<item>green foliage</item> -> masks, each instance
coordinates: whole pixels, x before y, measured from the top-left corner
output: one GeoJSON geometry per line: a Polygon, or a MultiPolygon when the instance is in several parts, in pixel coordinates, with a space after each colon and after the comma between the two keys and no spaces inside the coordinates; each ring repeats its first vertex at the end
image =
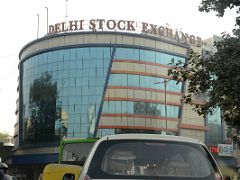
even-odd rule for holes
{"type": "MultiPolygon", "coordinates": [[[[240,12],[240,1],[238,0],[202,0],[201,4],[199,7],[199,11],[204,12],[208,12],[213,11],[217,12],[216,16],[221,17],[223,17],[225,13],[225,10],[229,8],[230,9],[236,8],[236,14],[238,15],[240,12]]],[[[233,29],[233,33],[236,37],[240,38],[240,16],[235,16],[237,17],[235,19],[236,23],[235,25],[236,27],[237,28],[233,29]]]]}
{"type": "MultiPolygon", "coordinates": [[[[186,102],[191,102],[193,96],[205,94],[208,98],[205,105],[196,105],[195,109],[200,115],[212,114],[216,108],[220,107],[222,111],[222,119],[226,121],[227,124],[240,130],[240,28],[239,30],[240,22],[240,16],[236,16],[236,29],[233,30],[234,37],[224,34],[221,41],[213,43],[217,49],[217,53],[211,55],[207,58],[203,59],[200,55],[193,51],[190,52],[188,62],[185,64],[179,62],[175,64],[172,62],[173,67],[168,73],[173,76],[173,78],[179,81],[188,81],[188,87],[186,96],[184,97],[186,102]]],[[[236,14],[240,13],[240,0],[203,0],[198,9],[202,12],[208,12],[213,11],[217,12],[217,16],[220,17],[224,16],[225,10],[229,8],[230,9],[236,8],[236,14]]]]}
{"type": "MultiPolygon", "coordinates": [[[[216,15],[219,17],[223,17],[226,9],[231,9],[236,8],[236,13],[239,14],[240,10],[240,1],[238,0],[202,0],[201,5],[199,7],[199,11],[203,12],[207,12],[214,11],[218,13],[216,15]]],[[[240,16],[239,16],[237,17],[236,18],[236,25],[240,25],[240,16]]]]}
{"type": "Polygon", "coordinates": [[[188,62],[185,64],[180,63],[172,64],[173,68],[169,70],[169,74],[173,75],[176,80],[188,81],[188,87],[187,94],[185,97],[185,102],[190,102],[193,96],[193,95],[197,95],[206,94],[208,97],[206,104],[202,105],[198,105],[194,108],[199,114],[204,115],[209,113],[212,114],[217,107],[220,107],[223,113],[222,118],[230,125],[236,127],[240,129],[240,61],[240,42],[238,38],[227,36],[223,36],[223,40],[215,43],[215,47],[217,48],[217,52],[213,55],[209,55],[208,59],[203,59],[200,55],[195,52],[191,50],[188,62]]]}
{"type": "MultiPolygon", "coordinates": [[[[233,37],[227,34],[223,34],[222,40],[214,43],[214,45],[217,49],[217,53],[209,55],[209,57],[203,59],[199,54],[191,50],[188,60],[186,64],[179,62],[174,65],[174,61],[171,63],[172,67],[168,72],[175,80],[180,81],[188,82],[188,87],[186,95],[184,98],[187,103],[191,101],[193,96],[198,95],[204,95],[207,97],[205,105],[195,105],[195,109],[199,115],[213,114],[217,108],[220,108],[222,112],[222,119],[228,124],[230,128],[235,130],[235,133],[230,132],[234,142],[238,142],[240,145],[240,136],[238,135],[240,131],[240,15],[236,17],[235,29],[233,29],[233,37]]],[[[203,0],[199,7],[199,11],[204,12],[208,12],[213,11],[217,12],[217,16],[220,17],[224,16],[225,11],[227,8],[231,9],[236,8],[237,15],[240,13],[240,0],[203,0]]]]}

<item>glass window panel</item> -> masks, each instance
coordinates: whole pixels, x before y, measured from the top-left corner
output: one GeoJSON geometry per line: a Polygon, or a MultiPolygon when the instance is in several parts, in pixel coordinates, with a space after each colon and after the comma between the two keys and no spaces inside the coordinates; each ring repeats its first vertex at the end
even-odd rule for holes
{"type": "Polygon", "coordinates": [[[82,87],[82,95],[84,96],[88,95],[88,92],[89,88],[87,87],[82,87]]]}
{"type": "Polygon", "coordinates": [[[49,55],[49,59],[53,59],[51,60],[55,61],[59,60],[59,51],[52,51],[51,53],[50,51],[48,57],[49,55]]]}
{"type": "Polygon", "coordinates": [[[105,85],[105,78],[98,78],[96,81],[96,86],[101,86],[105,85]]]}
{"type": "Polygon", "coordinates": [[[99,68],[103,68],[104,67],[104,63],[103,59],[97,59],[95,63],[95,67],[96,66],[99,68]]]}
{"type": "Polygon", "coordinates": [[[109,59],[104,59],[103,62],[103,66],[106,71],[106,73],[109,67],[109,63],[110,63],[109,59]]]}
{"type": "MultiPolygon", "coordinates": [[[[75,111],[76,113],[80,113],[81,111],[81,105],[77,104],[75,104],[75,111]]],[[[77,119],[80,119],[80,114],[76,114],[77,119]]],[[[76,101],[78,101],[77,98],[76,101]]]]}
{"type": "Polygon", "coordinates": [[[81,59],[77,59],[76,64],[76,68],[81,69],[83,68],[83,60],[81,59]]]}
{"type": "Polygon", "coordinates": [[[119,78],[120,82],[120,85],[123,86],[127,86],[127,74],[122,74],[120,80],[119,78]]]}
{"type": "Polygon", "coordinates": [[[49,64],[48,65],[47,71],[50,72],[54,70],[55,68],[54,64],[51,63],[49,64]]]}
{"type": "Polygon", "coordinates": [[[134,102],[133,106],[134,104],[134,114],[144,114],[145,112],[145,103],[143,102],[134,102]]]}
{"type": "Polygon", "coordinates": [[[156,61],[155,58],[155,52],[153,51],[144,50],[140,50],[140,60],[145,61],[151,62],[155,62],[156,61]]]}
{"type": "Polygon", "coordinates": [[[110,58],[112,54],[112,48],[103,48],[103,58],[105,58],[110,59],[110,58]]]}
{"type": "Polygon", "coordinates": [[[174,81],[172,80],[168,82],[167,86],[167,90],[175,92],[181,92],[182,88],[182,82],[179,82],[177,85],[177,81],[174,81]]]}
{"type": "Polygon", "coordinates": [[[70,59],[72,60],[76,59],[77,56],[76,49],[70,49],[70,59]]]}
{"type": "Polygon", "coordinates": [[[84,77],[83,79],[82,77],[82,84],[81,82],[83,88],[84,86],[85,88],[89,86],[88,83],[89,83],[88,78],[84,77]]]}
{"type": "Polygon", "coordinates": [[[69,96],[68,98],[69,100],[69,104],[76,104],[76,97],[72,95],[73,96],[69,96]]]}
{"type": "Polygon", "coordinates": [[[128,76],[128,85],[136,87],[139,87],[140,82],[139,77],[139,75],[132,75],[128,76]]]}
{"type": "Polygon", "coordinates": [[[143,78],[145,81],[145,87],[148,88],[152,87],[154,83],[155,85],[155,82],[152,82],[151,79],[153,80],[156,78],[145,76],[143,78]]]}
{"type": "Polygon", "coordinates": [[[64,56],[63,54],[64,60],[70,60],[71,59],[70,55],[71,57],[70,52],[67,48],[65,51],[64,49],[64,56]]]}
{"type": "Polygon", "coordinates": [[[82,59],[83,55],[83,48],[77,48],[76,50],[77,58],[78,60],[82,59]]]}
{"type": "Polygon", "coordinates": [[[75,86],[76,82],[76,79],[75,78],[71,78],[67,80],[69,81],[69,86],[75,86]]]}
{"type": "Polygon", "coordinates": [[[65,78],[67,79],[63,79],[62,81],[63,83],[63,87],[69,87],[69,79],[65,78]]]}
{"type": "Polygon", "coordinates": [[[109,104],[108,106],[109,102],[107,101],[105,101],[103,105],[102,113],[109,113],[109,104]]]}
{"type": "Polygon", "coordinates": [[[55,62],[57,62],[57,57],[56,59],[53,55],[55,54],[53,53],[58,51],[53,51],[45,53],[47,54],[48,63],[55,62]]]}
{"type": "Polygon", "coordinates": [[[63,87],[62,90],[63,97],[64,96],[68,96],[69,95],[69,91],[67,87],[63,87]]]}
{"type": "Polygon", "coordinates": [[[73,86],[71,87],[69,87],[69,95],[75,95],[75,87],[73,86]]]}
{"type": "Polygon", "coordinates": [[[83,123],[83,121],[80,125],[81,128],[80,131],[84,132],[88,131],[89,125],[88,127],[88,123],[83,123]]]}
{"type": "Polygon", "coordinates": [[[103,93],[104,87],[102,86],[97,86],[96,89],[96,95],[100,95],[100,97],[103,93]]]}
{"type": "Polygon", "coordinates": [[[167,65],[169,65],[174,59],[178,59],[172,55],[168,55],[167,65]]]}
{"type": "Polygon", "coordinates": [[[71,61],[65,60],[64,59],[63,66],[64,64],[64,69],[68,69],[67,70],[71,69],[71,61]]]}
{"type": "Polygon", "coordinates": [[[111,101],[108,103],[108,107],[109,113],[115,113],[115,105],[113,101],[111,101]]]}
{"type": "MultiPolygon", "coordinates": [[[[79,94],[78,93],[76,93],[76,97],[75,98],[76,98],[76,104],[81,104],[83,102],[81,101],[82,97],[81,97],[81,90],[79,94]],[[80,94],[80,95],[79,95],[80,94]]],[[[81,112],[79,111],[79,112],[81,112]]]]}
{"type": "Polygon", "coordinates": [[[91,104],[96,104],[94,103],[98,102],[95,96],[88,96],[88,102],[91,104]]]}
{"type": "Polygon", "coordinates": [[[147,87],[146,82],[146,77],[144,76],[140,76],[140,87],[147,87]]]}
{"type": "Polygon", "coordinates": [[[82,96],[82,104],[86,104],[84,105],[88,104],[88,96],[82,96]]]}
{"type": "Polygon", "coordinates": [[[58,59],[59,61],[63,61],[64,59],[64,50],[59,50],[58,52],[59,56],[58,54],[58,59]]]}
{"type": "Polygon", "coordinates": [[[129,102],[131,101],[127,102],[127,112],[130,114],[134,114],[134,102],[129,102]]]}
{"type": "Polygon", "coordinates": [[[57,75],[58,79],[62,79],[63,77],[63,71],[57,71],[57,75]]]}
{"type": "Polygon", "coordinates": [[[89,58],[95,61],[98,59],[102,59],[103,57],[103,49],[101,48],[96,47],[98,48],[90,48],[90,53],[89,58]]]}
{"type": "MultiPolygon", "coordinates": [[[[85,109],[85,113],[81,114],[81,122],[86,123],[88,123],[87,115],[86,111],[87,113],[87,107],[83,108],[85,109]]],[[[85,128],[85,130],[86,130],[86,129],[85,128]]]]}
{"type": "Polygon", "coordinates": [[[47,53],[43,53],[43,59],[45,64],[49,63],[48,62],[48,58],[47,53]]]}
{"type": "Polygon", "coordinates": [[[71,69],[69,73],[70,77],[76,77],[76,73],[78,71],[75,69],[71,69]]]}
{"type": "Polygon", "coordinates": [[[122,104],[121,113],[126,114],[128,113],[128,102],[126,101],[121,101],[122,104]]]}
{"type": "Polygon", "coordinates": [[[115,101],[115,111],[113,112],[117,113],[121,113],[122,111],[121,105],[121,101],[115,101]]]}
{"type": "Polygon", "coordinates": [[[160,52],[157,52],[156,55],[156,63],[162,64],[162,57],[160,52]]]}
{"type": "Polygon", "coordinates": [[[104,75],[103,70],[103,69],[98,67],[96,71],[97,73],[97,77],[100,77],[104,75]]]}
{"type": "Polygon", "coordinates": [[[124,48],[117,48],[116,51],[115,55],[115,59],[124,59],[135,60],[139,60],[139,54],[140,54],[138,49],[124,48]]]}
{"type": "Polygon", "coordinates": [[[96,66],[96,60],[97,62],[96,58],[94,58],[88,61],[90,61],[89,64],[90,69],[91,68],[95,68],[96,66]]]}
{"type": "Polygon", "coordinates": [[[164,83],[164,79],[162,78],[156,78],[155,87],[157,89],[164,90],[165,89],[164,85],[163,81],[164,83]]]}
{"type": "Polygon", "coordinates": [[[108,84],[111,85],[119,85],[118,79],[122,79],[123,78],[121,74],[111,74],[109,77],[109,79],[108,84]]]}
{"type": "Polygon", "coordinates": [[[90,87],[89,90],[88,95],[90,95],[91,96],[96,94],[96,87],[90,87]]]}
{"type": "Polygon", "coordinates": [[[89,77],[96,77],[96,69],[94,68],[89,68],[88,71],[89,77]]]}
{"type": "Polygon", "coordinates": [[[179,107],[173,106],[167,106],[167,113],[168,117],[178,118],[179,111],[179,107]]]}
{"type": "MultiPolygon", "coordinates": [[[[75,111],[73,110],[75,110],[74,105],[69,105],[69,112],[70,114],[74,114],[75,111]]],[[[72,119],[70,117],[69,115],[69,119],[72,119]]]]}
{"type": "Polygon", "coordinates": [[[83,77],[89,77],[89,73],[90,75],[89,71],[89,70],[90,69],[86,68],[84,69],[83,70],[83,77]]]}
{"type": "Polygon", "coordinates": [[[167,54],[162,53],[160,53],[160,64],[167,64],[165,63],[166,55],[167,54]]]}
{"type": "Polygon", "coordinates": [[[90,68],[90,63],[88,59],[84,59],[83,62],[83,69],[90,68]]]}
{"type": "Polygon", "coordinates": [[[149,88],[155,88],[156,84],[155,86],[156,82],[157,82],[155,77],[147,77],[149,84],[149,88]]]}
{"type": "Polygon", "coordinates": [[[69,78],[69,71],[65,69],[63,72],[63,78],[69,78]]]}
{"type": "Polygon", "coordinates": [[[63,62],[59,61],[58,63],[57,61],[57,69],[59,70],[63,70],[63,62]]]}
{"type": "Polygon", "coordinates": [[[73,60],[69,61],[70,70],[71,69],[75,69],[76,67],[76,60],[73,60]]]}
{"type": "Polygon", "coordinates": [[[79,78],[83,77],[83,73],[81,69],[76,69],[75,74],[76,72],[75,76],[79,78]]]}

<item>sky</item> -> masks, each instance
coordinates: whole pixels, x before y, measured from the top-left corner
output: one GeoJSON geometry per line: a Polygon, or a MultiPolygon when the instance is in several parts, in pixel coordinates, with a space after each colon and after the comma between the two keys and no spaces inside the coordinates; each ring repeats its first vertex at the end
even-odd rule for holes
{"type": "Polygon", "coordinates": [[[67,20],[78,20],[82,19],[87,20],[93,19],[120,20],[130,20],[138,22],[145,22],[154,24],[160,26],[165,26],[167,23],[173,30],[181,30],[186,33],[201,37],[202,39],[210,37],[214,34],[219,35],[223,32],[230,32],[234,27],[236,14],[234,10],[227,10],[223,18],[219,18],[215,16],[216,12],[208,13],[202,13],[197,10],[201,0],[139,0],[86,0],[82,1],[78,0],[8,0],[1,2],[0,11],[0,20],[1,24],[0,33],[0,117],[0,132],[13,135],[14,131],[14,125],[16,122],[16,103],[18,96],[17,91],[19,71],[18,73],[19,53],[24,45],[37,38],[38,34],[40,39],[47,31],[47,18],[49,25],[65,21],[67,16],[67,20]],[[38,16],[39,18],[39,30],[38,27],[38,16]]]}

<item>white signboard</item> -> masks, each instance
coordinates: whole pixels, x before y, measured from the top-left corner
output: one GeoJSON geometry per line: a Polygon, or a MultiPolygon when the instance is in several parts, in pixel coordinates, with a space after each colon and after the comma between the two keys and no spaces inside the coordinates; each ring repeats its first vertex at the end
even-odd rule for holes
{"type": "Polygon", "coordinates": [[[229,144],[218,144],[219,151],[218,155],[221,156],[233,156],[233,145],[229,144]]]}

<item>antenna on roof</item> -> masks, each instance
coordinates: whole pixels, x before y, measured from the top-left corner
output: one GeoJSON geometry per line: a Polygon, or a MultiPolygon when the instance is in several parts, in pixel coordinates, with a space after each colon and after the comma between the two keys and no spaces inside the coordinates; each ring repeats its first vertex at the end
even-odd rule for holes
{"type": "Polygon", "coordinates": [[[35,14],[37,15],[37,40],[39,37],[39,14],[35,14]]]}
{"type": "Polygon", "coordinates": [[[70,0],[66,0],[66,12],[65,19],[67,22],[68,14],[68,1],[70,0]]]}
{"type": "Polygon", "coordinates": [[[65,24],[67,28],[68,15],[68,0],[66,0],[65,8],[66,12],[65,17],[65,24]]]}

